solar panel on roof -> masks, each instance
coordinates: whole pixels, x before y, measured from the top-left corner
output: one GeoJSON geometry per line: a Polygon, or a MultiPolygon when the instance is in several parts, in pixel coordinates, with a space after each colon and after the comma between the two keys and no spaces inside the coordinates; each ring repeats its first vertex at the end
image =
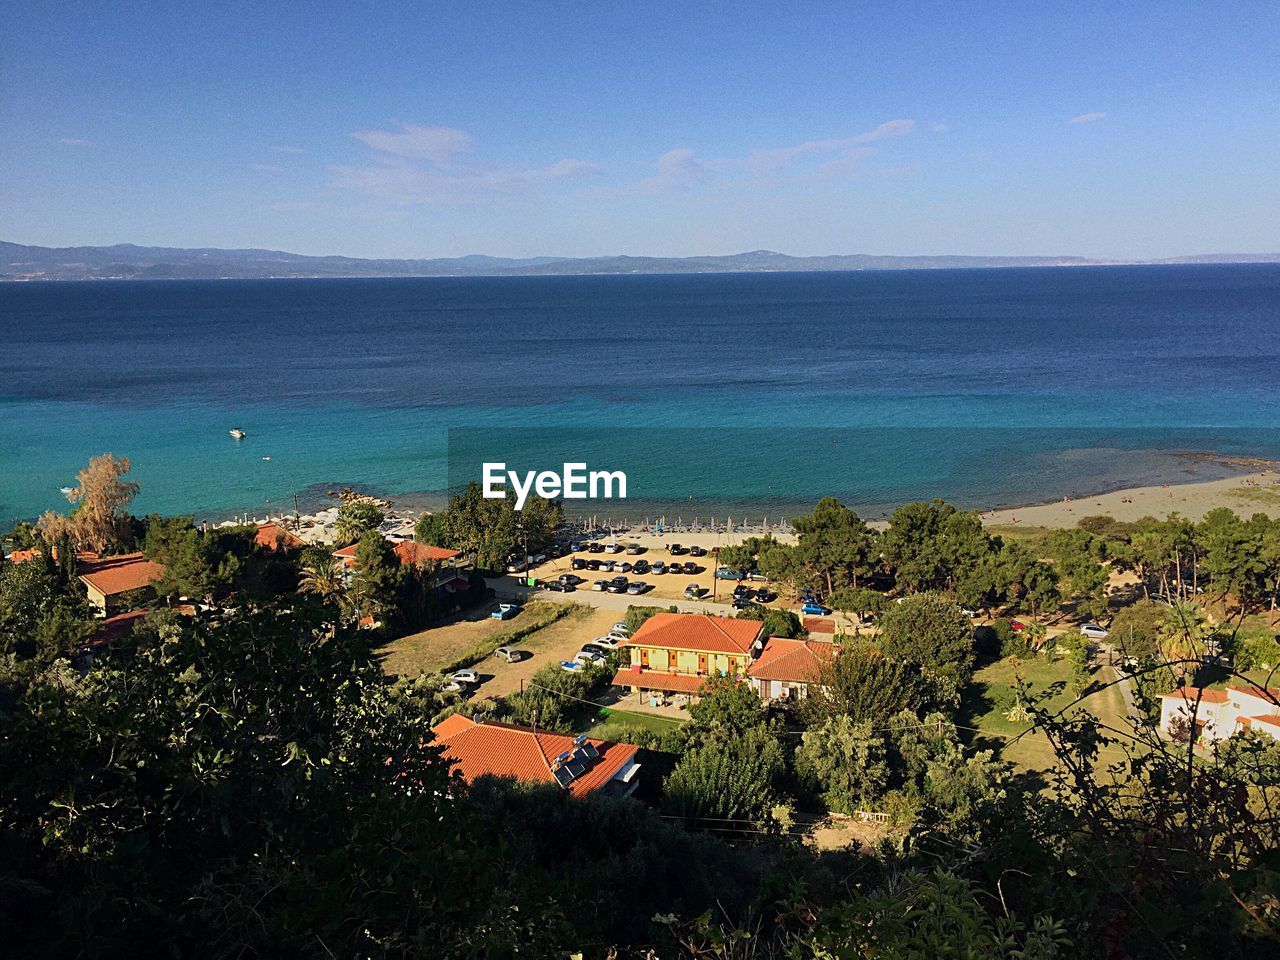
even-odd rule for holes
{"type": "Polygon", "coordinates": [[[585,765],[580,763],[573,763],[564,768],[570,772],[572,777],[576,777],[582,774],[585,769],[585,765]]]}
{"type": "Polygon", "coordinates": [[[562,767],[554,771],[554,777],[560,786],[565,787],[573,780],[575,776],[568,767],[562,767]]]}
{"type": "Polygon", "coordinates": [[[589,760],[595,760],[599,755],[599,751],[595,745],[589,742],[583,744],[582,751],[589,760]]]}
{"type": "Polygon", "coordinates": [[[582,745],[586,740],[586,734],[579,734],[575,739],[574,743],[578,746],[582,745]]]}

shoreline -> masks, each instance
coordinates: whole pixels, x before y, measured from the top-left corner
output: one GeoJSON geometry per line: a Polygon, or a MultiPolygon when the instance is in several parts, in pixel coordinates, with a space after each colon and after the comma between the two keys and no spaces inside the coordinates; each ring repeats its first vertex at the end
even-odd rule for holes
{"type": "MultiPolygon", "coordinates": [[[[1070,528],[1086,517],[1102,515],[1130,522],[1149,516],[1162,520],[1173,514],[1199,521],[1211,508],[1226,507],[1245,518],[1257,512],[1280,517],[1280,462],[1261,459],[1187,454],[1195,460],[1238,471],[1226,476],[1120,488],[1047,502],[977,510],[985,526],[996,528],[1070,528]]],[[[627,517],[617,501],[612,518],[597,510],[599,521],[592,529],[588,513],[569,513],[567,520],[580,524],[584,535],[608,539],[611,530],[605,520],[630,521],[613,525],[618,538],[649,545],[676,542],[707,547],[735,543],[747,537],[768,532],[786,541],[792,538],[789,520],[797,511],[767,513],[760,509],[734,512],[731,528],[724,513],[699,515],[698,524],[674,514],[627,517]]],[[[417,518],[443,502],[440,495],[415,494],[384,496],[370,495],[384,505],[389,519],[383,531],[406,535],[417,518]]],[[[304,538],[321,542],[332,526],[337,504],[323,510],[299,513],[304,538]]],[[[212,524],[235,522],[246,516],[249,521],[275,520],[294,528],[293,512],[228,512],[210,513],[202,518],[212,524]]],[[[873,528],[884,529],[886,517],[865,518],[873,528]]]]}

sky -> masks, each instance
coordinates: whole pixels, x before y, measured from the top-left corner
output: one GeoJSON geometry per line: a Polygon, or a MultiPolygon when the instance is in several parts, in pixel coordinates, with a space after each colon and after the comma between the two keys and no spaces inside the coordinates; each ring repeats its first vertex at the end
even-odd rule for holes
{"type": "Polygon", "coordinates": [[[789,253],[1039,255],[1150,258],[1207,252],[1280,252],[1280,2],[1255,2],[817,2],[406,2],[25,2],[0,0],[0,239],[23,243],[246,247],[373,257],[693,255],[768,249],[789,253]]]}

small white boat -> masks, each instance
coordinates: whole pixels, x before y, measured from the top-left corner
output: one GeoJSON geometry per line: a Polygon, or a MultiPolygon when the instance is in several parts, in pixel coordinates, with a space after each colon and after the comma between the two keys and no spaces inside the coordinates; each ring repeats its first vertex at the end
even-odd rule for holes
{"type": "Polygon", "coordinates": [[[268,456],[262,456],[261,460],[266,461],[270,461],[272,457],[268,456]]]}
{"type": "Polygon", "coordinates": [[[229,433],[231,437],[238,440],[245,438],[247,434],[243,429],[237,427],[229,430],[229,433]]]}
{"type": "Polygon", "coordinates": [[[60,492],[65,495],[72,493],[74,488],[68,486],[64,486],[60,488],[60,492]]]}

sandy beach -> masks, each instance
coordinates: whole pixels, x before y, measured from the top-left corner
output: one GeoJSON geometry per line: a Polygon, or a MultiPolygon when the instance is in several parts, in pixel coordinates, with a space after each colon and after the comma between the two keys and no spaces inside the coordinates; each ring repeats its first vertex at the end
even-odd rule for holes
{"type": "Polygon", "coordinates": [[[1009,525],[1051,527],[1073,527],[1081,518],[1106,514],[1120,521],[1132,521],[1148,516],[1163,519],[1174,513],[1197,521],[1215,507],[1226,507],[1245,517],[1261,512],[1280,517],[1280,471],[1270,469],[1243,475],[1200,482],[1139,487],[1051,503],[986,512],[981,515],[988,526],[1009,525]]]}

